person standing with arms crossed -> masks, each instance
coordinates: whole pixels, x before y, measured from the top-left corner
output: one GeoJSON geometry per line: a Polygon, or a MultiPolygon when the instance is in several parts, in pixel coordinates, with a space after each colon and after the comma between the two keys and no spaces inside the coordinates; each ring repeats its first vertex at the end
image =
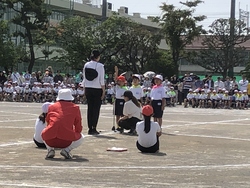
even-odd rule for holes
{"type": "Polygon", "coordinates": [[[93,50],[90,58],[91,60],[84,65],[83,72],[83,85],[85,89],[85,93],[87,101],[87,120],[89,131],[88,129],[88,134],[91,135],[97,135],[100,133],[96,130],[97,126],[102,102],[105,96],[105,84],[104,80],[105,74],[104,66],[103,64],[99,62],[100,58],[100,52],[97,50],[93,50]]]}

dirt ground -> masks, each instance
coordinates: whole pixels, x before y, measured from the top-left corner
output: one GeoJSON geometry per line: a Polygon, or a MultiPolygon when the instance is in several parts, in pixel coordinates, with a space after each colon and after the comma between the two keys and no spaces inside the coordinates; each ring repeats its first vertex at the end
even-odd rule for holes
{"type": "Polygon", "coordinates": [[[97,188],[148,187],[154,187],[158,188],[165,187],[178,188],[223,187],[227,188],[250,187],[250,141],[249,110],[196,109],[179,106],[172,108],[166,108],[164,115],[163,134],[160,138],[160,153],[154,154],[143,154],[138,151],[135,145],[137,137],[112,132],[111,128],[113,124],[112,105],[102,105],[98,128],[101,132],[101,136],[87,136],[86,105],[81,105],[81,110],[83,121],[83,134],[86,135],[83,145],[71,152],[75,157],[71,160],[65,160],[57,149],[55,159],[45,160],[46,150],[37,148],[33,142],[34,126],[36,119],[41,112],[41,104],[35,103],[14,103],[0,102],[0,188],[28,187],[43,188],[70,188],[93,187],[97,188]],[[126,147],[129,151],[121,152],[110,152],[105,150],[109,147],[126,147]]]}

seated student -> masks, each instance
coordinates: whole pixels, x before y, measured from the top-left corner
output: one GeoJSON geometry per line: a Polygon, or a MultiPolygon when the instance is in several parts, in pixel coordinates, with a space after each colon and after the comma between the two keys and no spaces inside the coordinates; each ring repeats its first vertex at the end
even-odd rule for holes
{"type": "Polygon", "coordinates": [[[74,99],[71,93],[70,89],[60,89],[58,95],[57,102],[49,106],[48,113],[46,117],[47,126],[42,132],[42,137],[48,150],[48,154],[47,154],[46,158],[53,158],[55,155],[55,148],[60,148],[63,150],[59,153],[67,159],[71,159],[72,157],[70,151],[80,146],[83,141],[84,136],[81,134],[82,128],[82,121],[81,114],[79,106],[72,102],[74,99]]]}
{"type": "Polygon", "coordinates": [[[246,109],[244,108],[248,109],[249,97],[247,93],[247,90],[243,90],[243,102],[244,106],[243,104],[243,109],[246,109]]]}
{"type": "Polygon", "coordinates": [[[226,90],[224,95],[222,97],[222,103],[225,109],[230,109],[231,103],[229,93],[230,92],[226,90]]]}
{"type": "Polygon", "coordinates": [[[124,97],[125,102],[123,110],[123,114],[124,116],[119,119],[118,122],[118,126],[122,128],[122,129],[131,130],[127,133],[134,134],[135,134],[135,130],[136,124],[137,122],[141,121],[141,106],[137,99],[133,96],[133,94],[130,90],[126,90],[123,95],[124,97]]]}
{"type": "Polygon", "coordinates": [[[199,100],[198,98],[199,102],[199,107],[201,108],[205,108],[207,100],[207,93],[206,95],[204,88],[203,90],[202,88],[201,93],[199,96],[199,100]]]}
{"type": "Polygon", "coordinates": [[[210,97],[210,101],[212,108],[217,108],[218,106],[219,97],[216,91],[217,90],[213,90],[213,92],[210,97]]]}
{"type": "Polygon", "coordinates": [[[45,119],[48,111],[48,107],[52,104],[48,102],[45,102],[42,106],[42,113],[37,119],[35,125],[35,132],[34,137],[33,139],[35,143],[38,146],[36,147],[42,148],[46,148],[46,145],[45,145],[41,136],[41,134],[43,130],[46,126],[45,119]]]}
{"type": "Polygon", "coordinates": [[[187,105],[192,105],[193,107],[194,103],[194,99],[193,101],[194,95],[192,89],[189,89],[189,93],[187,95],[186,99],[184,99],[184,108],[187,108],[189,106],[187,105]]]}
{"type": "Polygon", "coordinates": [[[138,122],[136,125],[136,131],[138,135],[138,140],[136,143],[138,150],[142,151],[140,152],[150,153],[154,153],[158,151],[159,149],[159,136],[161,136],[161,129],[158,123],[156,122],[151,121],[151,117],[153,114],[153,108],[149,105],[143,106],[142,113],[144,117],[144,121],[138,122]]]}

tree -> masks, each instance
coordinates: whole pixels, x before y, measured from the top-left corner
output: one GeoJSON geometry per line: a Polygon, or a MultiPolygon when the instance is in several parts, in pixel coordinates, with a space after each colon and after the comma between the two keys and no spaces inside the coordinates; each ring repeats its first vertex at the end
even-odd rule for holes
{"type": "Polygon", "coordinates": [[[216,73],[220,73],[224,78],[226,77],[230,67],[235,67],[246,63],[246,51],[243,43],[250,39],[250,36],[247,34],[249,30],[246,26],[246,24],[239,20],[221,19],[217,19],[209,26],[210,28],[208,32],[208,35],[204,36],[203,42],[202,43],[204,47],[203,49],[195,54],[196,58],[192,61],[195,63],[211,71],[216,73]],[[230,33],[230,24],[231,20],[235,22],[234,36],[235,37],[231,38],[230,33]],[[230,57],[233,60],[229,61],[230,57]]]}
{"type": "Polygon", "coordinates": [[[41,40],[36,40],[36,39],[40,32],[45,32],[48,28],[48,16],[50,15],[50,11],[47,10],[44,5],[44,0],[3,0],[1,1],[6,7],[4,8],[9,8],[13,10],[15,14],[14,18],[10,21],[14,24],[21,26],[23,29],[20,30],[15,32],[14,34],[16,37],[19,36],[28,41],[29,55],[28,60],[29,58],[29,62],[28,71],[31,73],[36,60],[35,54],[35,50],[34,49],[36,45],[41,45],[41,40]]]}
{"type": "Polygon", "coordinates": [[[145,72],[149,70],[154,72],[157,74],[161,74],[165,77],[167,77],[169,78],[175,74],[173,74],[174,70],[174,65],[172,61],[171,53],[170,51],[158,50],[151,60],[150,59],[148,63],[146,63],[145,68],[145,72]]]}
{"type": "Polygon", "coordinates": [[[153,33],[144,28],[141,24],[135,22],[128,18],[115,15],[110,17],[97,28],[98,32],[96,38],[101,50],[103,58],[102,59],[105,64],[113,71],[114,65],[118,65],[120,70],[125,71],[130,71],[140,73],[144,70],[145,63],[149,61],[158,49],[160,42],[161,37],[157,33],[153,33]]]}
{"type": "Polygon", "coordinates": [[[159,23],[162,27],[161,31],[170,49],[172,57],[172,60],[174,64],[174,74],[178,75],[179,67],[180,54],[182,54],[187,44],[191,44],[195,37],[199,36],[200,34],[204,34],[205,32],[202,27],[202,25],[197,24],[207,18],[203,15],[199,16],[193,16],[195,9],[199,4],[204,1],[198,0],[191,1],[179,2],[187,8],[185,9],[181,9],[177,8],[173,5],[169,5],[165,3],[160,7],[164,14],[160,17],[155,17],[154,21],[159,23]]]}
{"type": "Polygon", "coordinates": [[[94,35],[96,31],[96,27],[97,21],[91,18],[87,18],[76,16],[70,17],[60,22],[58,26],[56,26],[56,32],[57,38],[56,36],[57,43],[60,48],[58,57],[56,57],[59,62],[64,62],[68,66],[75,70],[82,70],[83,66],[88,60],[91,54],[92,49],[96,47],[95,44],[94,35]]]}
{"type": "Polygon", "coordinates": [[[6,73],[9,69],[11,70],[17,65],[17,61],[18,62],[25,56],[25,52],[23,48],[20,46],[16,46],[11,40],[11,36],[10,38],[9,31],[8,22],[6,21],[1,20],[0,23],[0,66],[5,68],[6,73]]]}

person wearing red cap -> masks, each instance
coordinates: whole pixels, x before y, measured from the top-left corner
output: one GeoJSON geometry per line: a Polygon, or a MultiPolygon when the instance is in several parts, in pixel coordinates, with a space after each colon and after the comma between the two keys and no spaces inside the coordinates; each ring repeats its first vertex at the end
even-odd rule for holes
{"type": "Polygon", "coordinates": [[[123,129],[122,128],[118,126],[118,122],[119,120],[123,115],[123,110],[125,101],[124,98],[124,92],[128,90],[127,86],[125,86],[126,78],[123,76],[122,75],[118,76],[118,68],[119,67],[115,66],[115,79],[116,83],[115,92],[115,103],[114,114],[116,117],[116,121],[118,127],[116,128],[114,125],[112,128],[113,131],[120,131],[118,132],[123,133],[123,129]]]}
{"type": "Polygon", "coordinates": [[[138,122],[136,125],[136,131],[138,135],[138,139],[136,143],[137,149],[144,153],[154,153],[158,151],[159,151],[159,136],[161,136],[161,129],[158,123],[156,122],[151,121],[151,117],[153,114],[153,108],[149,105],[147,105],[142,108],[142,113],[144,117],[144,121],[138,122]]]}

